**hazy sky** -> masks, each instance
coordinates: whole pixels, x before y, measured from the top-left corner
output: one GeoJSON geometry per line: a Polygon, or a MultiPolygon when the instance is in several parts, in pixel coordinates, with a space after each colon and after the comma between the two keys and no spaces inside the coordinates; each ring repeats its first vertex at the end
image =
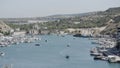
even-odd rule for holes
{"type": "Polygon", "coordinates": [[[114,7],[120,7],[120,0],[0,0],[0,18],[5,17],[5,18],[8,17],[35,17],[51,15],[56,14],[65,14],[80,13],[95,11],[102,10],[106,10],[107,8],[114,7]]]}

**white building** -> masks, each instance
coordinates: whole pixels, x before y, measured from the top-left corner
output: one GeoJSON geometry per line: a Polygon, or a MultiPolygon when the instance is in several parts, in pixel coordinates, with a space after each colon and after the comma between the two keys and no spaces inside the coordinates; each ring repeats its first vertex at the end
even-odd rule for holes
{"type": "Polygon", "coordinates": [[[26,33],[26,31],[20,31],[19,32],[15,32],[14,31],[13,36],[24,36],[26,33]]]}

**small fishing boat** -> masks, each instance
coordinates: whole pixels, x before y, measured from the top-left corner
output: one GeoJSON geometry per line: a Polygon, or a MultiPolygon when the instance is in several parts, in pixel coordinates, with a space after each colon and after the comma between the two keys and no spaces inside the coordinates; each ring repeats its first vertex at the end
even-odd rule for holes
{"type": "Polygon", "coordinates": [[[103,56],[96,56],[95,55],[94,60],[100,60],[105,57],[103,56]]]}
{"type": "Polygon", "coordinates": [[[47,40],[44,41],[47,42],[47,40]]]}
{"type": "Polygon", "coordinates": [[[6,54],[4,52],[0,52],[0,56],[4,56],[6,54]]]}
{"type": "Polygon", "coordinates": [[[70,47],[69,43],[67,46],[68,47],[70,47]]]}
{"type": "Polygon", "coordinates": [[[103,53],[94,52],[96,53],[92,53],[89,55],[94,56],[101,56],[102,54],[103,53]]]}
{"type": "Polygon", "coordinates": [[[40,46],[40,44],[35,44],[35,46],[40,46]]]}
{"type": "Polygon", "coordinates": [[[65,58],[68,59],[71,57],[67,55],[66,56],[65,58]]]}

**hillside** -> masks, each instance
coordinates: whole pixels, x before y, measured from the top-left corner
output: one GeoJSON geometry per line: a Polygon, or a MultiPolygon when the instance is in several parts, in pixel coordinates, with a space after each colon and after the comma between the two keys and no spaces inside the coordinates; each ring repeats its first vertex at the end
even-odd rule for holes
{"type": "Polygon", "coordinates": [[[101,34],[115,34],[117,30],[117,27],[120,27],[120,16],[117,16],[115,17],[109,21],[106,23],[108,23],[107,27],[103,32],[102,30],[101,34]]]}
{"type": "MultiPolygon", "coordinates": [[[[29,20],[47,20],[47,22],[41,23],[37,23],[40,28],[42,29],[43,27],[43,30],[46,26],[48,29],[49,30],[62,30],[68,28],[86,28],[97,27],[101,27],[106,26],[106,29],[100,33],[103,34],[111,34],[115,33],[116,29],[116,25],[118,28],[120,24],[120,7],[116,7],[114,8],[110,8],[105,11],[101,11],[91,12],[86,13],[70,14],[65,14],[53,15],[44,17],[40,17],[26,18],[12,18],[0,19],[2,20],[11,26],[11,27],[16,28],[16,25],[18,28],[18,25],[10,24],[12,22],[20,23],[23,22],[27,22],[29,20]]],[[[20,28],[24,30],[24,29],[28,30],[28,27],[30,30],[33,24],[28,24],[30,25],[25,24],[27,25],[19,25],[20,28]]]]}
{"type": "Polygon", "coordinates": [[[103,32],[102,30],[101,34],[115,34],[116,32],[117,27],[120,27],[120,7],[115,7],[117,8],[110,8],[103,13],[107,13],[105,14],[107,15],[111,18],[107,21],[109,22],[104,22],[108,25],[106,25],[107,27],[103,32]]]}
{"type": "Polygon", "coordinates": [[[10,31],[12,29],[2,21],[0,21],[0,33],[4,33],[3,34],[10,31]]]}

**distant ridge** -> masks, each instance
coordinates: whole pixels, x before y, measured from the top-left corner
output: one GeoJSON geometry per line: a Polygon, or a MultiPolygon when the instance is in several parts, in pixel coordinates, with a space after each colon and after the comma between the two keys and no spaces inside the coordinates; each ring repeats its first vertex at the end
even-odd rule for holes
{"type": "Polygon", "coordinates": [[[120,12],[120,7],[116,7],[114,8],[110,8],[107,10],[105,11],[108,12],[120,12]]]}

